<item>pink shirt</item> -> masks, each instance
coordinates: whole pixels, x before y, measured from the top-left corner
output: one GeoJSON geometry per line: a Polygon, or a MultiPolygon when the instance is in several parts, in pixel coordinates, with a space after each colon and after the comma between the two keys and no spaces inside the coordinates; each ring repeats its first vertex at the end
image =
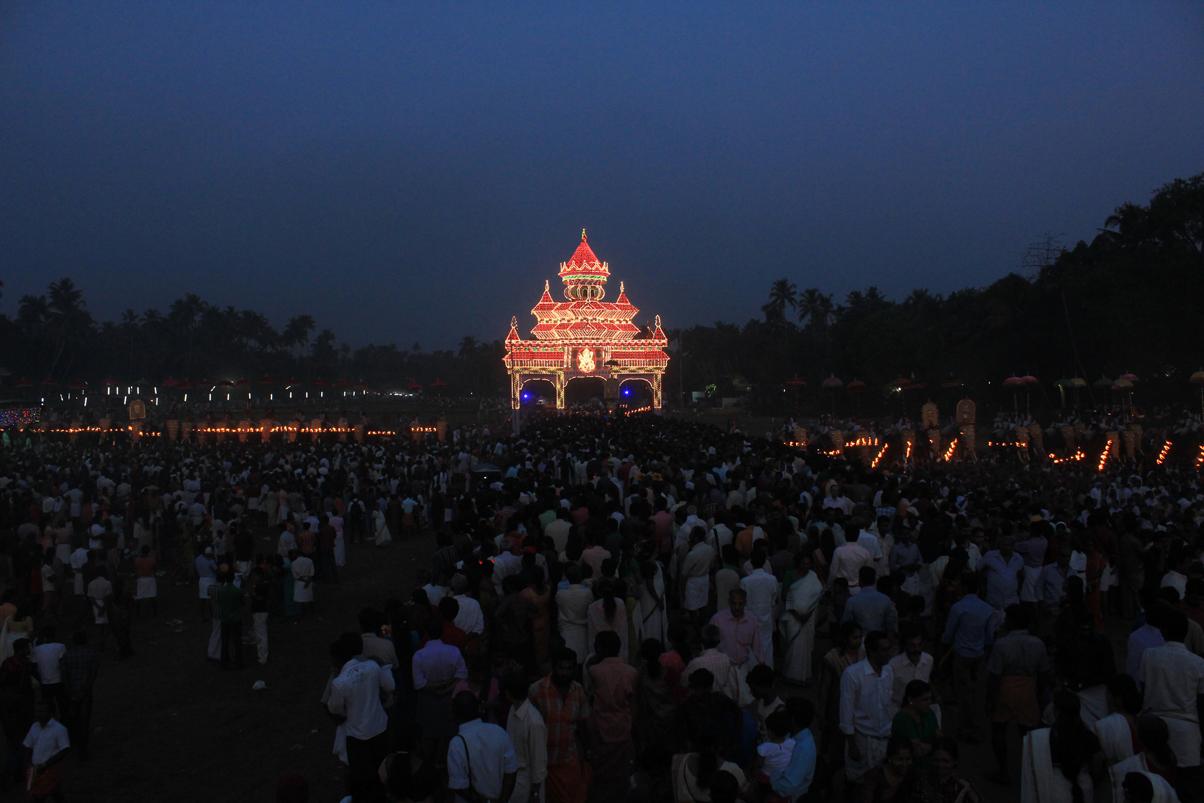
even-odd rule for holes
{"type": "Polygon", "coordinates": [[[595,730],[599,738],[606,743],[620,743],[631,739],[635,693],[638,680],[638,670],[616,657],[609,657],[588,668],[594,693],[592,716],[595,730]]]}
{"type": "Polygon", "coordinates": [[[738,621],[729,610],[718,611],[709,622],[719,628],[721,639],[719,647],[731,660],[735,665],[740,666],[745,664],[750,655],[760,655],[760,630],[758,620],[746,611],[738,621]]]}

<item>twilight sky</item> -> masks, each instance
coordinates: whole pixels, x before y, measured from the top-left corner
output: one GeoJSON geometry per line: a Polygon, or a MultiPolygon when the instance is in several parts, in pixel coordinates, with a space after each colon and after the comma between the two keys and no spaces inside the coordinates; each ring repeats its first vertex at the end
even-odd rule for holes
{"type": "Polygon", "coordinates": [[[462,335],[502,338],[512,313],[529,329],[528,311],[587,226],[595,249],[627,287],[643,321],[660,311],[669,327],[757,316],[773,279],[781,276],[837,294],[874,283],[898,299],[917,286],[940,291],[985,284],[1020,266],[1025,246],[1050,231],[1068,243],[1090,238],[1115,205],[1146,201],[1159,184],[1204,170],[1204,5],[1197,2],[742,4],[678,3],[174,2],[64,3],[0,0],[0,311],[14,315],[18,298],[63,275],[76,279],[98,318],[158,306],[190,290],[217,304],[257,308],[277,322],[304,311],[356,346],[372,341],[452,348],[462,335]]]}

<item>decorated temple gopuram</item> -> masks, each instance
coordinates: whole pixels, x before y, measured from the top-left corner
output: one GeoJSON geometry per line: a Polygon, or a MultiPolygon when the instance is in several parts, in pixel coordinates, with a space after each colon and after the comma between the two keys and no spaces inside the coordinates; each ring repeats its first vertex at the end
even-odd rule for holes
{"type": "Polygon", "coordinates": [[[560,265],[559,276],[563,284],[564,301],[553,300],[547,280],[541,297],[531,311],[536,320],[529,340],[519,335],[517,318],[512,316],[504,361],[511,380],[511,408],[520,409],[524,385],[533,380],[547,380],[555,389],[555,408],[565,409],[565,387],[577,379],[601,379],[604,383],[604,399],[609,403],[619,399],[627,382],[646,382],[651,390],[651,407],[661,409],[663,376],[668,363],[667,340],[658,314],[651,328],[642,329],[632,321],[639,311],[629,300],[622,281],[615,301],[604,301],[610,272],[608,263],[597,259],[583,228],[580,242],[571,257],[560,265]]]}

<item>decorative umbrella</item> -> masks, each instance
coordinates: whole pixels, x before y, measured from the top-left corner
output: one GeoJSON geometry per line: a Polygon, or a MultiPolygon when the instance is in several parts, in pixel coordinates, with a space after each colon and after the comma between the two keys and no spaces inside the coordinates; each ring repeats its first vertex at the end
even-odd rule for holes
{"type": "Polygon", "coordinates": [[[1101,375],[1101,377],[1092,383],[1093,387],[1097,389],[1111,389],[1113,382],[1113,380],[1101,375]]]}
{"type": "Polygon", "coordinates": [[[1084,388],[1088,387],[1088,381],[1081,377],[1074,377],[1070,379],[1071,386],[1077,389],[1084,388]]]}
{"type": "Polygon", "coordinates": [[[1039,382],[1038,378],[1032,375],[1026,375],[1019,377],[1021,384],[1028,386],[1037,385],[1039,382]]]}
{"type": "Polygon", "coordinates": [[[430,384],[432,388],[445,388],[447,384],[441,377],[436,377],[434,381],[430,384]]]}
{"type": "Polygon", "coordinates": [[[797,388],[805,386],[807,384],[806,380],[796,374],[784,382],[784,384],[797,388]]]}
{"type": "Polygon", "coordinates": [[[853,379],[846,385],[846,389],[851,393],[859,393],[864,391],[867,386],[864,381],[857,379],[853,379]]]}
{"type": "Polygon", "coordinates": [[[1133,382],[1127,379],[1122,376],[1115,381],[1111,386],[1111,390],[1120,391],[1131,390],[1134,386],[1133,382]]]}
{"type": "Polygon", "coordinates": [[[411,379],[408,384],[408,390],[415,392],[422,390],[422,385],[415,380],[411,379]]]}
{"type": "Polygon", "coordinates": [[[1135,383],[1139,381],[1138,376],[1130,372],[1126,372],[1121,375],[1117,380],[1125,380],[1131,383],[1135,383]]]}
{"type": "Polygon", "coordinates": [[[1017,390],[1026,385],[1024,378],[1017,375],[1011,375],[1003,380],[1001,383],[1003,387],[1011,389],[1013,397],[1013,405],[1014,413],[1018,413],[1018,401],[1017,390]]]}
{"type": "Polygon", "coordinates": [[[824,390],[833,391],[830,394],[830,402],[831,412],[835,415],[835,401],[836,395],[835,391],[841,390],[844,386],[844,382],[833,374],[831,374],[821,382],[821,386],[824,390]]]}
{"type": "Polygon", "coordinates": [[[944,389],[959,389],[964,387],[964,382],[956,378],[949,378],[941,382],[941,387],[944,389]]]}

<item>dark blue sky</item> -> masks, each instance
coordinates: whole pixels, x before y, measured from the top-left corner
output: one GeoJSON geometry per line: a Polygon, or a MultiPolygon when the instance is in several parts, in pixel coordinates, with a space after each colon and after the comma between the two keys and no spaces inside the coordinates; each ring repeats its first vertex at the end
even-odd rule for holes
{"type": "Polygon", "coordinates": [[[18,298],[65,274],[77,279],[98,317],[159,306],[190,290],[215,303],[258,308],[277,321],[305,311],[355,345],[374,340],[452,347],[462,335],[502,337],[512,313],[524,316],[588,225],[592,243],[648,319],[660,311],[669,326],[755,316],[776,276],[836,293],[875,283],[896,298],[921,285],[939,291],[988,282],[1019,266],[1026,245],[1049,231],[1070,243],[1090,236],[1123,200],[1144,202],[1160,183],[1204,170],[1204,5],[1194,2],[784,4],[757,9],[737,3],[533,4],[155,2],[86,3],[0,2],[0,308],[12,315],[18,298]]]}

